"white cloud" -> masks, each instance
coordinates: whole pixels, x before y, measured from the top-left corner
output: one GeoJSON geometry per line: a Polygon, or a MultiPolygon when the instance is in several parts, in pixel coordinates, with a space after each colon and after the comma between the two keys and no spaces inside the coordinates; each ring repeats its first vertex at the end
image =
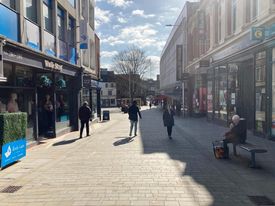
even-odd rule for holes
{"type": "Polygon", "coordinates": [[[144,10],[134,10],[133,12],[132,10],[132,15],[135,16],[139,16],[145,18],[152,18],[156,16],[153,14],[147,14],[149,15],[144,14],[144,10]]]}
{"type": "Polygon", "coordinates": [[[127,20],[126,19],[122,17],[118,17],[117,19],[119,23],[123,23],[121,24],[127,23],[127,20]]]}
{"type": "Polygon", "coordinates": [[[96,27],[98,27],[103,24],[108,23],[110,22],[111,18],[114,15],[108,10],[103,10],[97,7],[95,9],[95,21],[96,27]]]}
{"type": "Polygon", "coordinates": [[[118,37],[110,36],[106,38],[102,38],[101,41],[101,43],[107,43],[112,46],[115,46],[116,45],[125,43],[123,40],[118,37]]]}
{"type": "MultiPolygon", "coordinates": [[[[133,3],[133,1],[131,0],[105,0],[106,2],[116,7],[126,8],[127,7],[133,3]]],[[[102,1],[104,0],[99,0],[102,1]]]]}
{"type": "Polygon", "coordinates": [[[162,24],[160,22],[156,22],[156,26],[157,25],[161,26],[162,24]]]}
{"type": "Polygon", "coordinates": [[[100,53],[102,59],[103,58],[111,58],[119,53],[116,51],[103,51],[100,53]]]}
{"type": "Polygon", "coordinates": [[[119,29],[120,27],[121,29],[121,25],[114,25],[113,28],[115,30],[119,29]]]}

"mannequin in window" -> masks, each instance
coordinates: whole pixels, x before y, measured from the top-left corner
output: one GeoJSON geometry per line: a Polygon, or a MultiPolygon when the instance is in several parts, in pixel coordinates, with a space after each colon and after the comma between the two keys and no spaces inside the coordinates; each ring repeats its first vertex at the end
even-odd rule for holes
{"type": "Polygon", "coordinates": [[[49,94],[46,94],[45,99],[44,105],[44,109],[46,113],[46,124],[47,122],[46,127],[47,127],[46,130],[47,131],[51,130],[53,127],[53,105],[49,94]]]}
{"type": "Polygon", "coordinates": [[[17,94],[15,93],[11,93],[9,102],[8,102],[7,106],[7,110],[9,113],[18,112],[19,112],[19,110],[17,100],[17,94]]]}

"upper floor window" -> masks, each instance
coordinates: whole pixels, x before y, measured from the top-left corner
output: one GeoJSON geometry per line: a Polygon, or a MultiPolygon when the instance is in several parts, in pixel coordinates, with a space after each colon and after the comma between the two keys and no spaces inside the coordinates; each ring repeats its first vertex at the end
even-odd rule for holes
{"type": "Polygon", "coordinates": [[[14,9],[15,11],[15,0],[0,0],[0,3],[2,3],[8,7],[14,9]]]}
{"type": "Polygon", "coordinates": [[[258,17],[259,13],[259,0],[252,0],[252,20],[256,19],[258,17]]]}
{"type": "Polygon", "coordinates": [[[108,83],[105,83],[105,88],[108,88],[108,83]]]}
{"type": "Polygon", "coordinates": [[[246,0],[245,12],[246,16],[245,15],[246,19],[245,18],[247,24],[248,23],[251,21],[251,0],[246,0]]]}
{"type": "Polygon", "coordinates": [[[112,90],[109,90],[108,92],[108,96],[112,96],[113,94],[112,95],[112,90]]]}
{"type": "Polygon", "coordinates": [[[64,40],[65,40],[65,11],[59,7],[58,8],[57,13],[57,17],[58,31],[58,35],[59,39],[64,40]]]}
{"type": "Polygon", "coordinates": [[[69,43],[72,47],[73,46],[75,45],[75,19],[71,17],[69,17],[68,27],[69,43]]]}
{"type": "Polygon", "coordinates": [[[89,25],[90,25],[93,30],[94,28],[94,6],[92,2],[93,1],[90,1],[89,6],[89,25]]]}
{"type": "Polygon", "coordinates": [[[36,23],[37,23],[37,0],[24,0],[25,18],[26,17],[32,21],[36,23]]]}
{"type": "Polygon", "coordinates": [[[46,30],[52,33],[53,31],[52,20],[53,22],[52,13],[52,0],[43,0],[43,12],[44,22],[44,26],[46,30]]]}
{"type": "Polygon", "coordinates": [[[233,34],[236,30],[237,18],[236,20],[237,16],[237,0],[232,0],[232,26],[233,34]]]}
{"type": "Polygon", "coordinates": [[[70,4],[74,7],[75,7],[75,0],[68,0],[70,4]]]}

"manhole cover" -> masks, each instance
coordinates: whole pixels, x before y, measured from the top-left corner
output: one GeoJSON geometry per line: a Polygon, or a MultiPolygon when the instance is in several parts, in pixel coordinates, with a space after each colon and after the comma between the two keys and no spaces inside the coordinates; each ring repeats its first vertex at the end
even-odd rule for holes
{"type": "Polygon", "coordinates": [[[21,186],[9,186],[5,188],[0,191],[2,193],[13,193],[17,191],[23,187],[21,186]]]}
{"type": "Polygon", "coordinates": [[[272,200],[265,196],[248,196],[251,201],[256,205],[258,206],[275,205],[275,204],[272,200]]]}

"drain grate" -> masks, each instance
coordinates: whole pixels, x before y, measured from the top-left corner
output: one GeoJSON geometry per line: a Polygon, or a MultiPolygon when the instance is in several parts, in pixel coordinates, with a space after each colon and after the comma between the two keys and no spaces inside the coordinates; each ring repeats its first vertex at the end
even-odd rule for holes
{"type": "Polygon", "coordinates": [[[23,187],[21,186],[9,186],[5,188],[0,191],[0,193],[13,193],[17,191],[23,187]]]}
{"type": "Polygon", "coordinates": [[[272,200],[265,196],[248,196],[249,198],[255,205],[260,206],[275,205],[275,204],[272,200]]]}

